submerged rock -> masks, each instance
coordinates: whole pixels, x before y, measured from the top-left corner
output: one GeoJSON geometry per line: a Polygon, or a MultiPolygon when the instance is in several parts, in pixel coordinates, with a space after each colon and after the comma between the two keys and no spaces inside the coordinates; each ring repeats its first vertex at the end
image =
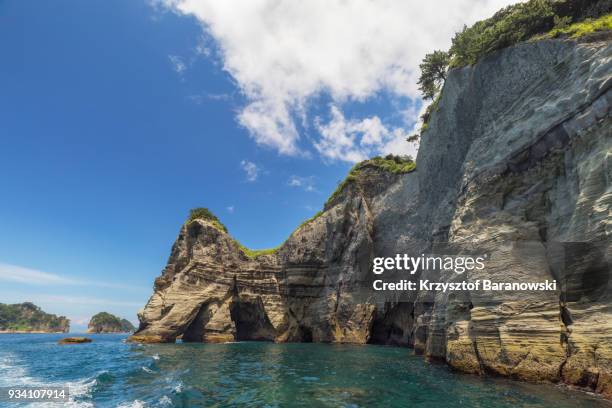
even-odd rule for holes
{"type": "Polygon", "coordinates": [[[222,342],[238,340],[263,340],[281,342],[335,342],[408,345],[427,358],[441,360],[460,370],[473,373],[493,373],[531,381],[562,381],[612,396],[612,282],[611,278],[612,130],[612,44],[606,39],[586,43],[564,40],[549,40],[519,44],[492,54],[476,64],[450,71],[439,103],[422,138],[415,172],[400,174],[367,165],[335,194],[319,216],[297,229],[276,252],[250,257],[231,236],[210,220],[194,219],[183,225],[162,275],[155,280],[154,293],[139,315],[140,326],[132,341],[173,342],[181,335],[184,342],[222,342]],[[416,256],[433,252],[439,247],[463,252],[474,248],[489,255],[486,269],[461,275],[420,270],[415,278],[446,282],[489,279],[500,282],[538,282],[547,279],[558,281],[558,291],[486,292],[453,292],[415,291],[392,294],[372,291],[372,258],[405,253],[416,256]]]}

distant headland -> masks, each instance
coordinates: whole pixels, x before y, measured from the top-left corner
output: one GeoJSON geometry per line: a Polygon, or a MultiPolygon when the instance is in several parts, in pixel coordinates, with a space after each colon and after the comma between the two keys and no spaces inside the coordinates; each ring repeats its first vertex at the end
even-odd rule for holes
{"type": "Polygon", "coordinates": [[[25,302],[20,304],[4,304],[0,303],[0,333],[65,333],[69,331],[70,327],[70,320],[64,316],[59,316],[44,312],[41,308],[30,302],[25,302]]]}

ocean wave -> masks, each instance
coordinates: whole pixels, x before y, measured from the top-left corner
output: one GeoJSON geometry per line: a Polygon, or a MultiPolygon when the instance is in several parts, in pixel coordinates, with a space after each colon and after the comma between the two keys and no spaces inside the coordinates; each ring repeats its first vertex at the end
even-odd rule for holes
{"type": "Polygon", "coordinates": [[[146,372],[149,373],[153,373],[154,371],[147,367],[143,366],[142,365],[141,369],[146,372]]]}
{"type": "Polygon", "coordinates": [[[23,364],[21,364],[15,355],[10,353],[2,353],[0,356],[0,386],[25,385],[30,383],[31,379],[27,374],[27,372],[23,364]]]}
{"type": "Polygon", "coordinates": [[[106,382],[110,374],[106,371],[102,371],[93,377],[85,378],[75,381],[56,381],[42,380],[30,375],[25,364],[16,355],[9,353],[2,353],[0,356],[0,386],[17,386],[40,387],[67,387],[69,390],[70,398],[68,402],[56,403],[52,402],[38,403],[27,405],[28,407],[47,408],[63,407],[74,408],[87,408],[95,406],[91,402],[85,401],[76,401],[75,399],[85,398],[90,399],[92,396],[92,391],[101,379],[106,382]]]}
{"type": "Polygon", "coordinates": [[[133,400],[135,401],[128,402],[124,402],[118,405],[117,408],[144,408],[147,406],[146,405],[143,401],[139,400],[133,400]]]}
{"type": "Polygon", "coordinates": [[[155,360],[159,360],[160,358],[159,354],[155,354],[151,357],[155,360]]]}
{"type": "Polygon", "coordinates": [[[177,385],[174,387],[173,392],[177,394],[180,394],[183,390],[183,386],[182,382],[179,381],[177,385]]]}

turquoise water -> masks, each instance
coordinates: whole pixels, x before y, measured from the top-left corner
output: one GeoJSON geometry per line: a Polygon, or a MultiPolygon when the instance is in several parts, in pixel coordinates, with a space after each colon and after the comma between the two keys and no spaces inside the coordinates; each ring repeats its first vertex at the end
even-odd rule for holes
{"type": "MultiPolygon", "coordinates": [[[[608,407],[612,405],[594,396],[551,385],[532,385],[514,381],[457,374],[441,365],[428,364],[407,349],[378,346],[248,343],[216,344],[137,345],[124,343],[125,335],[92,335],[94,342],[90,344],[61,346],[55,343],[63,335],[0,335],[0,386],[25,385],[68,385],[73,395],[70,406],[81,407],[252,407],[556,407],[608,407]]],[[[19,406],[15,404],[4,404],[8,407],[19,406]]],[[[49,404],[44,406],[65,406],[49,404]]]]}

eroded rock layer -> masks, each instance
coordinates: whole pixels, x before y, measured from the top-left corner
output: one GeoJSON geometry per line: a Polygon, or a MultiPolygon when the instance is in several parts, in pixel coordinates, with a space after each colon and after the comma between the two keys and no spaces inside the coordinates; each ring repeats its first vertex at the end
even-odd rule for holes
{"type": "Polygon", "coordinates": [[[612,396],[612,284],[611,279],[612,125],[612,47],[608,37],[589,42],[551,40],[521,44],[493,54],[473,66],[450,71],[438,108],[421,140],[416,172],[400,175],[368,167],[327,204],[322,215],[298,228],[275,253],[250,259],[229,235],[203,219],[184,224],[166,267],[155,283],[155,292],[140,315],[141,325],[133,341],[170,342],[181,336],[184,341],[211,342],[247,340],[379,343],[409,346],[429,358],[443,360],[455,368],[471,373],[494,373],[532,381],[563,381],[612,396]],[[424,270],[414,277],[442,282],[485,279],[502,282],[535,282],[556,279],[558,291],[500,291],[448,292],[416,291],[393,294],[372,291],[372,263],[373,257],[429,253],[440,245],[461,250],[475,247],[489,256],[485,270],[459,274],[424,270]]]}

